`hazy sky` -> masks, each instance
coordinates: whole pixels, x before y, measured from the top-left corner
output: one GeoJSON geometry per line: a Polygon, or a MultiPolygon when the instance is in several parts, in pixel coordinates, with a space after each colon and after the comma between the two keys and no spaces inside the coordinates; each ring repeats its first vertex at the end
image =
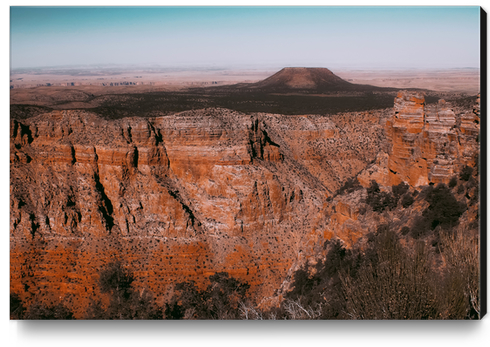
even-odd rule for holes
{"type": "Polygon", "coordinates": [[[240,65],[257,66],[307,66],[365,68],[425,68],[480,67],[479,7],[242,7],[21,7],[11,7],[10,18],[11,68],[90,64],[157,64],[163,66],[235,66],[240,65]]]}

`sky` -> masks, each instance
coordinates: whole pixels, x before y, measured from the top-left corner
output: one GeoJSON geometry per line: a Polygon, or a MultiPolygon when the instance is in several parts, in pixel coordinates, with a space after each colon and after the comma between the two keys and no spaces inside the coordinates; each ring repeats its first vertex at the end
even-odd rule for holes
{"type": "Polygon", "coordinates": [[[105,64],[128,65],[157,65],[167,67],[233,67],[308,66],[354,68],[459,68],[480,66],[480,11],[479,7],[182,7],[16,7],[10,8],[10,69],[36,67],[105,64]]]}

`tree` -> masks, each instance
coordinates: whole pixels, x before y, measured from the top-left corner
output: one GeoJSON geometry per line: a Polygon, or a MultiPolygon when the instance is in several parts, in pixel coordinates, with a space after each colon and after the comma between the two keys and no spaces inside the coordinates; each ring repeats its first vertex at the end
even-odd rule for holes
{"type": "Polygon", "coordinates": [[[437,296],[433,284],[436,277],[427,260],[427,251],[422,243],[417,244],[415,255],[409,255],[402,246],[396,233],[390,227],[379,229],[374,241],[370,246],[375,253],[374,259],[365,259],[355,278],[345,272],[341,272],[342,288],[346,301],[346,309],[348,317],[352,319],[424,319],[437,318],[437,296]]]}
{"type": "Polygon", "coordinates": [[[428,208],[423,212],[423,216],[427,219],[431,221],[431,229],[435,229],[439,224],[443,229],[448,229],[457,225],[460,217],[466,209],[465,204],[458,202],[447,186],[441,183],[436,186],[427,196],[426,199],[430,204],[428,208]]]}
{"type": "Polygon", "coordinates": [[[372,207],[374,212],[381,212],[388,208],[391,209],[396,206],[397,202],[392,195],[386,192],[381,192],[378,184],[376,181],[372,180],[370,185],[367,189],[367,194],[366,203],[372,207]]]}
{"type": "Polygon", "coordinates": [[[409,188],[409,185],[403,182],[400,183],[400,184],[392,186],[392,191],[395,202],[398,202],[401,196],[408,192],[409,188]]]}
{"type": "Polygon", "coordinates": [[[178,283],[175,288],[177,292],[166,306],[165,315],[167,319],[240,319],[240,304],[247,300],[247,292],[251,285],[231,277],[225,272],[220,272],[209,277],[210,283],[204,290],[200,290],[193,281],[178,283]]]}
{"type": "Polygon", "coordinates": [[[10,294],[10,319],[16,320],[20,320],[23,319],[25,308],[21,299],[16,293],[12,293],[14,294],[10,294]]]}
{"type": "Polygon", "coordinates": [[[471,176],[473,172],[473,168],[465,165],[462,169],[460,173],[460,179],[464,181],[468,181],[471,176]]]}
{"type": "Polygon", "coordinates": [[[74,319],[73,314],[67,307],[60,303],[56,305],[52,306],[47,306],[41,303],[33,303],[29,308],[24,318],[28,320],[70,320],[74,319]]]}
{"type": "Polygon", "coordinates": [[[105,312],[100,301],[93,301],[89,307],[86,318],[91,319],[162,319],[163,317],[161,310],[154,303],[153,295],[147,290],[138,291],[133,287],[134,277],[131,271],[125,268],[119,260],[106,265],[108,266],[100,272],[99,283],[100,292],[110,294],[110,303],[105,312]]]}

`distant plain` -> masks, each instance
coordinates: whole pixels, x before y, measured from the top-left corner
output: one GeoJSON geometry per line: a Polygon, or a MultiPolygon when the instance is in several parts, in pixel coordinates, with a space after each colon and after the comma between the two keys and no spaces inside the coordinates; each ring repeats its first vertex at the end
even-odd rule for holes
{"type": "MultiPolygon", "coordinates": [[[[148,68],[144,69],[136,68],[84,68],[66,68],[24,69],[11,71],[10,84],[16,88],[34,87],[48,83],[55,85],[65,85],[73,83],[77,86],[91,85],[93,87],[112,83],[133,82],[138,84],[130,87],[145,90],[151,85],[153,90],[168,90],[199,86],[222,85],[240,83],[252,83],[264,79],[281,68],[254,69],[198,68],[148,68]]],[[[475,94],[479,92],[480,69],[472,68],[466,69],[443,69],[439,70],[421,69],[402,70],[330,69],[338,76],[352,83],[361,84],[368,84],[383,87],[408,88],[421,88],[444,92],[457,92],[475,94]]]]}

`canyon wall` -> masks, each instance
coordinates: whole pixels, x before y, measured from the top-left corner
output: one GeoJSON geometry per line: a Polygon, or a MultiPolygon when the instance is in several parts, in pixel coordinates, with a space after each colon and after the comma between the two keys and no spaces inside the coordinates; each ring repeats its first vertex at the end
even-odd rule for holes
{"type": "Polygon", "coordinates": [[[81,319],[91,299],[99,296],[97,283],[100,269],[118,258],[135,273],[137,287],[154,293],[160,306],[169,298],[176,283],[192,279],[202,287],[209,275],[224,271],[251,284],[255,298],[266,301],[280,285],[294,262],[321,249],[325,236],[325,202],[347,177],[352,177],[374,159],[381,143],[383,129],[380,121],[387,113],[383,111],[326,116],[285,116],[266,114],[245,114],[224,109],[205,109],[183,112],[166,117],[107,120],[83,110],[56,111],[24,120],[11,120],[11,158],[10,227],[11,291],[27,302],[64,303],[81,319]]]}
{"type": "Polygon", "coordinates": [[[326,240],[338,237],[349,247],[389,217],[365,209],[366,189],[355,189],[348,194],[336,194],[348,178],[355,178],[365,188],[375,179],[385,191],[402,181],[416,187],[432,183],[447,183],[464,165],[475,166],[475,155],[479,150],[479,102],[473,109],[453,106],[443,101],[427,106],[421,93],[399,92],[393,109],[332,115],[287,116],[262,113],[246,114],[225,109],[206,109],[183,112],[164,117],[109,120],[83,110],[55,111],[24,120],[11,120],[10,184],[10,227],[11,291],[26,302],[65,303],[80,319],[92,299],[101,297],[98,287],[99,271],[112,261],[119,260],[134,273],[139,291],[150,290],[161,305],[169,299],[177,282],[194,280],[202,288],[210,275],[222,271],[250,283],[253,299],[267,306],[285,288],[292,272],[305,261],[321,254],[326,240]]]}

